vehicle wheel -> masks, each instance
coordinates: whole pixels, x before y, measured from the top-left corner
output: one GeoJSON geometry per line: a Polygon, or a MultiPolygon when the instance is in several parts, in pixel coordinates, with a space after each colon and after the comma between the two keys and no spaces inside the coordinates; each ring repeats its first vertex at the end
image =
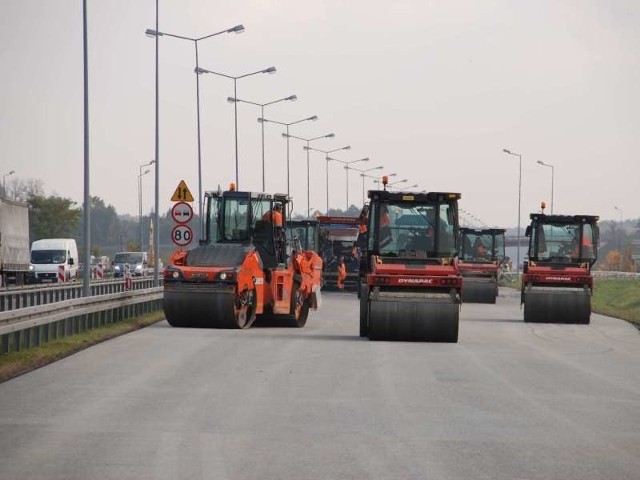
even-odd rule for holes
{"type": "Polygon", "coordinates": [[[238,328],[243,329],[250,327],[256,319],[256,294],[255,289],[248,291],[239,296],[235,306],[235,315],[238,328]]]}
{"type": "Polygon", "coordinates": [[[291,298],[291,305],[290,309],[294,326],[300,328],[304,327],[306,323],[310,307],[309,303],[309,299],[305,299],[299,290],[300,284],[294,281],[290,298],[291,298]]]}
{"type": "Polygon", "coordinates": [[[359,292],[360,302],[360,322],[359,333],[360,337],[367,337],[369,328],[368,329],[369,303],[369,297],[368,286],[365,284],[360,284],[359,292]]]}

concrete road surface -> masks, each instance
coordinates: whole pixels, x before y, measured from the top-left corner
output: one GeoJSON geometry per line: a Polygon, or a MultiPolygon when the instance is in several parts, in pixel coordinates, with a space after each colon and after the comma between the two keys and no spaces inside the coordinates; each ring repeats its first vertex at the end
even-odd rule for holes
{"type": "Polygon", "coordinates": [[[245,331],[172,328],[165,322],[107,342],[0,385],[0,479],[256,479],[343,479],[506,479],[640,479],[640,333],[624,321],[593,315],[591,325],[524,325],[516,291],[502,290],[497,305],[463,305],[459,344],[371,342],[358,336],[358,302],[351,294],[326,294],[321,312],[312,313],[305,329],[262,324],[245,331]]]}

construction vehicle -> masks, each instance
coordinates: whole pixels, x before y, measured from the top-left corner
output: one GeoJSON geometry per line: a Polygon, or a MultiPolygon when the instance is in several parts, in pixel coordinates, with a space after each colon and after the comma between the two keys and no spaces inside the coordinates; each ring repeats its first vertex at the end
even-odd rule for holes
{"type": "Polygon", "coordinates": [[[458,270],[456,255],[458,248],[458,201],[462,196],[458,193],[431,192],[423,193],[386,191],[387,178],[383,177],[384,190],[368,191],[369,213],[360,287],[360,336],[375,340],[394,340],[448,342],[457,342],[463,280],[458,270]]]}
{"type": "Polygon", "coordinates": [[[5,287],[11,284],[16,285],[23,285],[28,282],[28,278],[30,262],[29,217],[29,211],[28,204],[0,197],[0,287],[5,287]]]}
{"type": "Polygon", "coordinates": [[[598,216],[582,215],[547,215],[543,213],[530,214],[531,223],[526,230],[526,235],[529,239],[528,259],[524,265],[521,294],[521,304],[524,304],[524,321],[542,323],[563,323],[586,324],[590,323],[591,299],[593,291],[593,280],[591,268],[597,259],[597,248],[599,235],[598,216]]]}
{"type": "Polygon", "coordinates": [[[346,277],[344,281],[344,289],[352,291],[358,291],[359,254],[354,247],[360,231],[361,219],[357,217],[333,216],[318,216],[319,227],[320,253],[323,259],[324,271],[324,290],[336,290],[338,286],[338,268],[342,257],[346,270],[346,277]]]}
{"type": "Polygon", "coordinates": [[[236,191],[232,183],[230,190],[223,192],[205,192],[206,218],[205,236],[198,247],[188,251],[176,250],[164,272],[164,311],[169,324],[177,327],[248,328],[254,323],[256,316],[267,315],[286,320],[299,328],[304,326],[310,309],[318,309],[322,261],[315,251],[292,249],[287,252],[285,211],[290,199],[287,195],[244,192],[236,191]],[[277,205],[284,207],[279,221],[268,220],[277,205]]]}
{"type": "Polygon", "coordinates": [[[498,280],[502,262],[505,256],[505,229],[477,229],[465,227],[461,227],[459,244],[460,248],[458,267],[463,278],[462,303],[484,303],[495,304],[498,293],[498,280]]]}
{"type": "Polygon", "coordinates": [[[286,231],[288,243],[291,247],[291,248],[299,251],[304,250],[311,250],[316,252],[320,252],[319,245],[319,223],[317,220],[308,219],[304,220],[288,220],[286,231]]]}

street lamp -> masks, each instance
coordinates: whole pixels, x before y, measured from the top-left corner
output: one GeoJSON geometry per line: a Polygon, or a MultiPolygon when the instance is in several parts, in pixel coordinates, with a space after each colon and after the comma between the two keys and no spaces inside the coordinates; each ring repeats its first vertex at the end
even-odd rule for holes
{"type": "MultiPolygon", "coordinates": [[[[307,211],[309,212],[310,198],[310,175],[309,152],[309,145],[311,141],[313,141],[325,138],[334,138],[336,134],[331,133],[324,135],[311,138],[305,138],[287,134],[283,133],[284,137],[298,139],[306,142],[307,162],[307,211]]],[[[309,217],[309,213],[308,213],[307,217],[309,217]]]]}
{"type": "Polygon", "coordinates": [[[376,166],[378,167],[374,167],[367,169],[362,169],[350,168],[353,170],[360,172],[360,176],[362,177],[362,200],[364,206],[365,200],[365,177],[376,178],[378,178],[372,176],[366,175],[366,173],[375,170],[380,170],[384,168],[383,166],[376,166]]]}
{"type": "Polygon", "coordinates": [[[261,117],[257,119],[258,122],[264,124],[265,122],[269,122],[285,126],[286,127],[287,151],[287,196],[291,195],[290,194],[290,159],[289,150],[290,152],[289,143],[289,126],[297,124],[307,121],[317,121],[319,117],[315,115],[313,116],[297,120],[296,121],[287,123],[261,117]]]}
{"type": "Polygon", "coordinates": [[[404,179],[395,182],[391,182],[387,184],[388,189],[389,188],[393,188],[396,185],[401,183],[405,183],[408,182],[408,179],[404,179]]]}
{"type": "MultiPolygon", "coordinates": [[[[200,110],[200,100],[199,77],[196,70],[196,95],[197,127],[197,144],[198,166],[198,206],[200,235],[202,236],[203,214],[202,172],[201,145],[200,110]]],[[[204,36],[195,38],[172,34],[151,29],[147,29],[145,33],[148,37],[157,38],[161,36],[165,36],[193,42],[195,49],[195,57],[196,69],[199,67],[198,42],[224,33],[241,33],[245,30],[243,25],[237,25],[231,28],[204,36]]]]}
{"type": "MultiPolygon", "coordinates": [[[[237,98],[237,80],[243,78],[263,73],[267,73],[271,74],[276,73],[276,68],[272,66],[261,70],[237,76],[234,76],[197,67],[195,69],[196,74],[202,74],[206,73],[224,77],[233,80],[234,86],[234,92],[233,99],[237,98]]],[[[235,172],[236,188],[240,189],[239,178],[238,153],[238,127],[237,102],[234,102],[234,121],[235,143],[235,172]]]]}
{"type": "Polygon", "coordinates": [[[362,161],[366,162],[370,161],[368,157],[360,159],[349,161],[345,161],[338,159],[332,158],[329,160],[337,161],[345,165],[346,179],[346,208],[345,212],[348,212],[349,208],[349,199],[348,195],[349,191],[348,176],[350,168],[349,165],[362,161]]]}
{"type": "Polygon", "coordinates": [[[519,176],[518,199],[518,211],[517,250],[517,259],[516,272],[519,276],[520,268],[520,239],[521,231],[520,233],[521,219],[521,201],[522,179],[522,161],[522,155],[514,152],[512,152],[508,149],[504,148],[503,152],[511,155],[519,157],[519,176]]]}
{"type": "Polygon", "coordinates": [[[150,173],[150,169],[146,169],[143,173],[142,170],[138,176],[138,189],[139,211],[139,215],[140,237],[140,251],[143,251],[144,240],[143,235],[142,208],[142,184],[141,180],[142,176],[146,175],[146,174],[150,173]]]}
{"type": "Polygon", "coordinates": [[[619,249],[621,253],[622,251],[622,240],[623,220],[623,210],[620,208],[616,206],[614,206],[614,209],[619,211],[620,213],[620,230],[619,239],[620,237],[619,244],[619,249]]]}
{"type": "Polygon", "coordinates": [[[553,214],[554,196],[554,165],[545,163],[545,162],[538,160],[537,163],[543,166],[550,167],[551,169],[551,214],[553,214]]]}
{"type": "Polygon", "coordinates": [[[7,197],[6,188],[6,177],[11,175],[15,173],[15,171],[14,170],[10,170],[8,173],[4,174],[3,175],[3,194],[6,198],[7,197]]]}
{"type": "Polygon", "coordinates": [[[323,150],[317,149],[310,147],[304,146],[306,147],[302,147],[307,150],[316,151],[325,154],[326,166],[326,210],[327,216],[329,213],[329,163],[330,159],[329,154],[337,151],[344,150],[350,150],[352,146],[346,146],[330,150],[323,150]]]}
{"type": "MultiPolygon", "coordinates": [[[[264,117],[264,107],[270,105],[283,101],[297,101],[297,95],[290,95],[290,96],[282,98],[269,102],[263,104],[246,100],[241,99],[232,97],[227,98],[228,101],[234,103],[240,102],[255,105],[261,107],[261,117],[264,117]]],[[[262,190],[264,193],[266,189],[265,184],[265,152],[264,129],[264,123],[262,123],[262,190]]]]}
{"type": "Polygon", "coordinates": [[[150,172],[148,168],[143,174],[142,169],[143,167],[153,165],[155,162],[155,160],[151,160],[149,163],[143,164],[139,166],[138,185],[138,192],[139,212],[139,216],[140,236],[141,242],[140,244],[142,252],[144,243],[143,240],[143,226],[142,219],[143,215],[142,200],[142,182],[141,180],[142,176],[150,172]]]}

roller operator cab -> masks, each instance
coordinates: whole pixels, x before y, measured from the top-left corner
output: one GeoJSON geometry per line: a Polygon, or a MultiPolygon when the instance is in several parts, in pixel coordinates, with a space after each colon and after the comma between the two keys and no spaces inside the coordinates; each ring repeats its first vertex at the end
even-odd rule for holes
{"type": "Polygon", "coordinates": [[[531,223],[526,230],[526,235],[529,239],[528,261],[525,262],[522,282],[521,301],[524,306],[524,322],[589,324],[590,320],[593,283],[591,268],[597,259],[597,250],[599,235],[597,222],[600,217],[584,215],[548,215],[536,213],[530,215],[531,223]]]}
{"type": "Polygon", "coordinates": [[[463,278],[462,303],[484,303],[495,304],[498,293],[498,279],[500,271],[500,266],[505,256],[505,229],[478,229],[461,227],[459,244],[460,248],[459,259],[459,269],[463,278]]]}
{"type": "Polygon", "coordinates": [[[462,283],[457,264],[458,238],[458,202],[461,194],[436,192],[424,193],[377,191],[369,191],[369,201],[366,246],[363,257],[360,287],[360,336],[375,340],[394,340],[448,342],[457,342],[462,283]]]}
{"type": "Polygon", "coordinates": [[[312,250],[287,248],[286,214],[289,197],[281,194],[272,195],[263,193],[239,192],[232,187],[229,191],[205,193],[206,219],[205,236],[198,247],[188,251],[177,250],[164,272],[164,309],[167,320],[174,327],[249,328],[258,315],[271,315],[299,327],[305,326],[309,310],[318,308],[322,266],[321,258],[312,250]]]}

